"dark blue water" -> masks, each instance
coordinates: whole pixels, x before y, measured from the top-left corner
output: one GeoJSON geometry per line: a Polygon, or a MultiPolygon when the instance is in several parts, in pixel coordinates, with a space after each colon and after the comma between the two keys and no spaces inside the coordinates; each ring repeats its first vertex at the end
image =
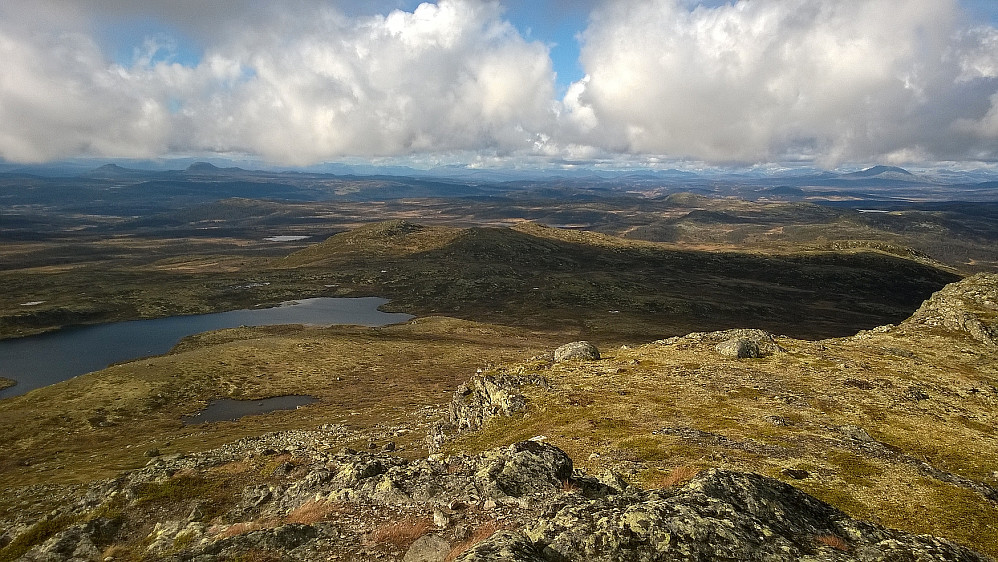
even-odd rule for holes
{"type": "Polygon", "coordinates": [[[194,415],[182,417],[183,424],[190,425],[222,421],[234,421],[246,416],[262,414],[280,410],[290,410],[319,401],[315,398],[303,395],[291,395],[268,398],[260,400],[244,400],[224,399],[214,400],[203,410],[194,415]]]}
{"type": "Polygon", "coordinates": [[[203,332],[241,326],[258,326],[284,324],[307,324],[320,325],[343,324],[378,326],[407,321],[412,315],[380,312],[376,308],[389,301],[381,298],[316,298],[293,301],[274,308],[233,311],[213,314],[169,317],[72,328],[36,336],[0,341],[0,376],[17,381],[17,385],[0,391],[0,399],[20,395],[31,390],[104,368],[111,364],[166,353],[184,337],[203,332]]]}

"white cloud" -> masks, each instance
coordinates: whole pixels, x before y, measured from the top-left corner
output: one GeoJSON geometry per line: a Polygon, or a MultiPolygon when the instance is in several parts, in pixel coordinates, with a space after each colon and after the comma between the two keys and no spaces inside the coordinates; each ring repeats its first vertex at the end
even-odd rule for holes
{"type": "MultiPolygon", "coordinates": [[[[554,73],[546,44],[525,39],[504,17],[501,3],[488,0],[443,0],[377,16],[347,0],[176,0],[34,0],[0,5],[0,160],[41,161],[70,156],[154,157],[172,154],[222,153],[255,155],[278,164],[308,164],[346,157],[440,159],[466,154],[484,161],[695,161],[708,163],[811,162],[829,166],[880,161],[903,164],[911,160],[998,160],[998,29],[968,24],[957,0],[755,0],[701,2],[689,0],[606,0],[595,10],[583,37],[582,64],[587,76],[569,87],[563,100],[555,100],[554,73]],[[159,22],[124,62],[108,30],[147,20],[159,22]]],[[[377,0],[377,7],[401,4],[390,0],[377,0]]]]}
{"type": "Polygon", "coordinates": [[[997,88],[980,77],[993,73],[995,59],[993,28],[960,35],[960,12],[956,0],[745,0],[712,8],[687,6],[682,0],[641,1],[623,0],[606,4],[594,16],[584,38],[582,61],[588,75],[585,82],[571,87],[565,102],[570,121],[577,121],[575,137],[596,145],[637,153],[664,154],[716,162],[751,162],[803,159],[830,166],[847,161],[897,160],[907,153],[943,159],[985,153],[994,159],[998,154],[957,122],[977,123],[984,115],[982,103],[997,88]]]}
{"type": "Polygon", "coordinates": [[[437,4],[422,4],[411,13],[395,11],[385,16],[348,17],[330,8],[306,3],[307,11],[272,8],[264,17],[231,22],[194,68],[163,60],[171,45],[151,38],[129,66],[113,65],[86,34],[46,31],[34,34],[10,35],[17,23],[0,27],[0,54],[5,63],[0,73],[0,107],[4,108],[0,156],[9,160],[41,160],[70,155],[151,156],[168,151],[248,152],[284,164],[307,164],[347,155],[377,156],[439,151],[487,149],[505,153],[528,149],[553,123],[554,76],[546,45],[526,41],[502,17],[498,3],[469,0],[442,0],[437,4]]]}

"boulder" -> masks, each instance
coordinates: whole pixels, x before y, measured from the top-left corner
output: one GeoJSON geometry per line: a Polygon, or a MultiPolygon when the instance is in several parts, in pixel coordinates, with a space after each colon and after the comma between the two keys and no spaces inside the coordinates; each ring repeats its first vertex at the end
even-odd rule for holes
{"type": "Polygon", "coordinates": [[[409,548],[403,557],[402,562],[443,562],[451,551],[451,546],[447,540],[435,534],[427,534],[417,539],[409,548]]]}
{"type": "Polygon", "coordinates": [[[477,478],[483,485],[484,489],[493,496],[521,497],[556,492],[572,477],[573,462],[564,451],[552,445],[534,441],[522,441],[506,447],[490,451],[483,455],[477,478]]]}
{"type": "Polygon", "coordinates": [[[747,338],[733,338],[720,343],[715,347],[716,351],[722,355],[729,357],[741,359],[744,358],[757,358],[761,356],[758,342],[747,338]]]}
{"type": "Polygon", "coordinates": [[[594,345],[587,341],[577,341],[560,346],[554,352],[554,361],[559,362],[573,360],[591,361],[600,359],[600,355],[599,351],[594,345]]]}

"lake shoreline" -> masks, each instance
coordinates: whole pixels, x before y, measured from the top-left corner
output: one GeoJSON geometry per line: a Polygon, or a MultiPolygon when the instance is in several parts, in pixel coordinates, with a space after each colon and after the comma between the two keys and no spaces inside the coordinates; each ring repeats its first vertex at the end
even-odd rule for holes
{"type": "Polygon", "coordinates": [[[0,400],[24,394],[36,388],[53,384],[87,373],[101,370],[110,366],[168,353],[171,349],[185,338],[197,334],[244,326],[289,325],[344,325],[381,326],[408,321],[414,316],[403,313],[389,313],[378,310],[389,300],[379,297],[319,297],[286,301],[275,307],[247,309],[200,315],[187,315],[109,323],[64,329],[35,336],[0,341],[0,355],[7,357],[0,369],[0,376],[16,382],[16,386],[0,387],[0,400]]]}

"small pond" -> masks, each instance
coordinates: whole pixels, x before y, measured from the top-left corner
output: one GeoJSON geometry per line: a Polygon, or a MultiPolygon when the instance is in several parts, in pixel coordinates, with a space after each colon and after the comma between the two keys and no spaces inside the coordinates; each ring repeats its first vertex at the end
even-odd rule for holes
{"type": "Polygon", "coordinates": [[[183,417],[182,420],[185,425],[192,425],[223,421],[234,421],[246,416],[258,415],[275,411],[296,409],[303,406],[317,402],[318,398],[302,395],[289,395],[257,400],[244,400],[224,399],[214,400],[203,410],[195,414],[183,417]]]}
{"type": "Polygon", "coordinates": [[[99,370],[113,364],[166,353],[184,337],[208,331],[245,326],[288,324],[381,326],[410,320],[412,315],[380,312],[377,308],[389,301],[382,298],[368,297],[364,298],[313,298],[287,302],[272,308],[250,309],[211,314],[168,317],[70,328],[40,335],[0,341],[0,376],[17,381],[15,386],[0,390],[0,398],[12,397],[83,374],[99,370]]]}

